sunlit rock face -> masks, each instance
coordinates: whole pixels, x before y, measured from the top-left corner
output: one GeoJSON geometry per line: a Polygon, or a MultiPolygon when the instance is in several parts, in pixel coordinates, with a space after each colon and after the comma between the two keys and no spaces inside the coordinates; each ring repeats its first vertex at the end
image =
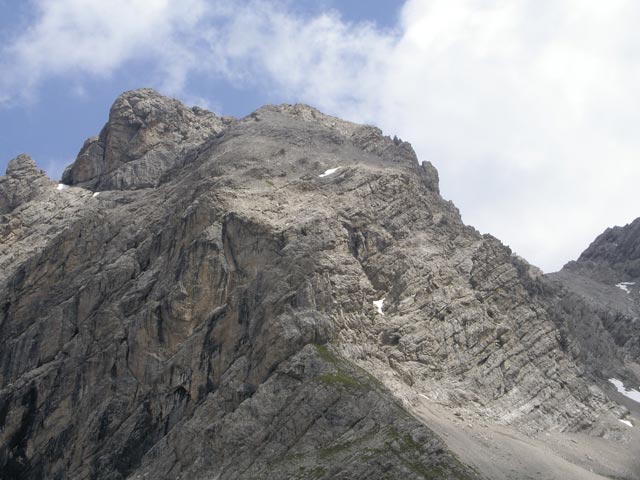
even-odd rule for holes
{"type": "Polygon", "coordinates": [[[169,99],[150,89],[144,89],[124,94],[117,99],[110,110],[108,122],[98,136],[87,139],[74,163],[67,168],[63,175],[63,183],[82,186],[95,190],[134,189],[158,186],[165,174],[182,165],[187,151],[196,147],[231,123],[232,119],[221,117],[197,107],[187,108],[177,100],[169,99]]]}
{"type": "MultiPolygon", "coordinates": [[[[624,416],[624,408],[612,404],[600,387],[607,383],[580,353],[576,309],[593,318],[590,305],[574,295],[572,308],[565,308],[563,288],[546,278],[494,238],[463,224],[455,206],[439,195],[437,170],[428,162],[419,163],[411,146],[376,129],[330,117],[304,105],[265,106],[243,119],[222,118],[145,89],[126,93],[116,100],[100,136],[87,140],[74,163],[65,170],[60,190],[27,159],[13,161],[1,183],[0,261],[0,465],[6,478],[250,478],[482,478],[482,473],[464,464],[414,411],[419,400],[532,435],[547,431],[604,431],[600,420],[624,416]],[[33,188],[24,190],[23,170],[33,188]]],[[[614,373],[625,374],[615,341],[601,353],[614,373]]]]}
{"type": "Polygon", "coordinates": [[[23,154],[11,160],[8,164],[5,177],[0,177],[0,214],[9,213],[17,207],[42,194],[46,191],[51,182],[47,178],[45,173],[38,168],[33,160],[27,155],[23,154]]]}

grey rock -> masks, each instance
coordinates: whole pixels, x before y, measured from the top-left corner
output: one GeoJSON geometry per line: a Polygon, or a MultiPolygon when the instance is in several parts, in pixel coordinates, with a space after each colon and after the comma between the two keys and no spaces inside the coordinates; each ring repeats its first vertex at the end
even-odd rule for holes
{"type": "Polygon", "coordinates": [[[614,281],[635,280],[640,278],[640,218],[623,227],[615,227],[609,228],[599,236],[593,242],[581,255],[577,262],[568,264],[567,269],[583,267],[592,271],[591,276],[596,277],[594,271],[598,271],[597,278],[602,281],[614,281]]]}
{"type": "MultiPolygon", "coordinates": [[[[609,432],[607,425],[626,411],[609,400],[581,358],[566,345],[580,345],[576,328],[563,340],[561,328],[575,317],[558,306],[564,290],[493,238],[463,224],[455,206],[439,195],[437,170],[429,163],[419,164],[410,144],[384,136],[377,128],[342,121],[304,105],[267,106],[238,121],[187,108],[148,89],[126,93],[116,101],[100,137],[89,139],[62,179],[75,187],[59,191],[52,185],[2,217],[0,239],[0,336],[0,467],[7,478],[452,478],[482,478],[482,474],[463,464],[415,413],[416,401],[427,401],[459,412],[470,425],[480,418],[533,435],[547,430],[609,432]],[[372,304],[384,297],[382,315],[372,304]]],[[[590,305],[576,298],[586,317],[592,318],[590,305]]]]}
{"type": "Polygon", "coordinates": [[[28,155],[22,154],[10,161],[7,168],[5,177],[0,177],[0,214],[8,213],[17,207],[35,198],[45,189],[51,184],[44,172],[38,169],[34,161],[28,155]]]}
{"type": "Polygon", "coordinates": [[[219,132],[233,120],[219,116],[197,107],[189,109],[174,99],[169,99],[160,95],[151,88],[127,92],[119,97],[110,110],[109,119],[99,136],[89,138],[84,144],[75,162],[66,169],[63,175],[63,183],[81,186],[95,190],[133,189],[157,186],[165,174],[181,164],[187,151],[219,132]]]}
{"type": "Polygon", "coordinates": [[[640,356],[640,218],[628,225],[610,228],[597,237],[594,241],[580,256],[577,261],[570,262],[559,272],[549,276],[563,286],[565,290],[589,305],[590,310],[597,313],[590,328],[584,330],[586,338],[584,351],[599,354],[591,363],[601,366],[602,376],[616,376],[638,384],[640,356]],[[597,338],[599,345],[593,345],[597,338]]]}

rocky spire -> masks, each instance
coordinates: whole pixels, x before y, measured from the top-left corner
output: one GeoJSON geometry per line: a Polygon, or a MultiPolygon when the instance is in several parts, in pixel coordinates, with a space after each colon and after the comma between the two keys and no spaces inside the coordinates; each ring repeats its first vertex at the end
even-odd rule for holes
{"type": "Polygon", "coordinates": [[[39,169],[32,158],[25,154],[20,154],[9,162],[7,168],[5,177],[0,177],[0,213],[7,213],[23,203],[29,201],[37,196],[46,188],[50,186],[50,182],[45,173],[39,169]]]}
{"type": "Polygon", "coordinates": [[[23,177],[26,175],[37,175],[41,173],[34,161],[29,155],[25,154],[20,154],[15,158],[10,161],[7,167],[6,174],[7,176],[16,177],[14,178],[23,177]]]}
{"type": "Polygon", "coordinates": [[[197,107],[189,108],[178,101],[161,95],[152,89],[145,88],[124,93],[117,98],[110,110],[109,119],[99,135],[86,140],[75,162],[65,169],[62,182],[71,185],[77,185],[96,190],[120,190],[144,188],[157,186],[166,172],[178,166],[185,152],[201,144],[208,138],[220,132],[231,120],[197,107]]]}

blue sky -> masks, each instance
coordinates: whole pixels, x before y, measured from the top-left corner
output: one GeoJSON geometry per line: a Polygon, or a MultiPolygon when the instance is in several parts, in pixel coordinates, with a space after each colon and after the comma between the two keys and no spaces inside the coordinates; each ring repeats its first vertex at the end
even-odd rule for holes
{"type": "Polygon", "coordinates": [[[554,271],[576,256],[606,227],[628,223],[640,214],[635,202],[640,168],[640,88],[640,2],[633,0],[397,0],[239,0],[231,6],[222,0],[28,0],[0,0],[0,168],[19,153],[28,152],[54,179],[73,160],[85,138],[98,133],[116,96],[124,91],[149,85],[190,105],[199,105],[222,114],[244,116],[265,103],[308,103],[325,112],[356,122],[373,124],[412,143],[420,160],[430,160],[439,170],[443,195],[458,206],[465,222],[494,235],[544,271],[554,271]]]}
{"type": "MultiPolygon", "coordinates": [[[[92,75],[77,77],[73,75],[57,75],[44,79],[39,86],[34,99],[16,103],[0,109],[0,171],[4,172],[8,161],[21,153],[28,153],[53,178],[59,178],[65,166],[73,161],[85,138],[98,134],[107,117],[109,108],[115,98],[124,91],[147,86],[158,86],[157,79],[145,72],[146,63],[142,60],[129,63],[103,77],[92,75]]],[[[296,101],[292,97],[276,90],[253,85],[240,85],[218,76],[194,75],[188,86],[189,95],[182,95],[178,92],[167,92],[189,101],[190,97],[206,99],[214,103],[216,112],[234,116],[244,116],[267,103],[282,103],[296,101]]],[[[327,11],[335,11],[347,22],[371,22],[383,29],[393,29],[396,23],[402,2],[397,0],[348,1],[328,0],[299,0],[289,3],[290,11],[305,17],[315,16],[327,11]]],[[[34,3],[11,0],[0,0],[0,42],[5,45],[38,20],[34,3]]]]}

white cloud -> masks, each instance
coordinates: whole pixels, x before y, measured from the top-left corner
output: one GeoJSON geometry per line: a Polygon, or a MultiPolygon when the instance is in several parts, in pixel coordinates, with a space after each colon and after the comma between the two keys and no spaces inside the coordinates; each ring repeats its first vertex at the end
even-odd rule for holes
{"type": "Polygon", "coordinates": [[[15,42],[4,47],[2,54],[3,71],[10,71],[12,75],[4,75],[0,82],[0,103],[7,103],[31,97],[35,89],[42,81],[51,76],[73,76],[86,74],[103,77],[109,76],[128,62],[135,60],[152,61],[155,69],[166,74],[168,87],[178,89],[182,87],[183,77],[177,73],[182,66],[186,75],[189,71],[194,53],[188,50],[188,44],[183,44],[184,33],[196,28],[198,21],[204,17],[206,3],[200,0],[183,0],[176,2],[165,0],[112,0],[108,2],[97,0],[35,0],[33,4],[35,21],[33,25],[16,38],[15,42]]]}
{"type": "Polygon", "coordinates": [[[626,223],[640,214],[634,201],[640,170],[640,141],[636,132],[639,121],[640,34],[633,21],[640,15],[640,4],[631,0],[456,0],[410,0],[405,3],[397,31],[383,31],[370,24],[352,24],[331,12],[311,18],[290,13],[285,2],[237,2],[232,10],[221,1],[192,0],[179,2],[145,0],[105,2],[94,0],[38,1],[38,22],[3,53],[5,67],[21,73],[0,81],[6,98],[30,92],[50,75],[111,75],[135,60],[149,62],[156,74],[156,86],[173,95],[198,97],[198,92],[184,92],[191,74],[215,76],[283,94],[343,117],[377,124],[387,132],[411,141],[421,159],[429,159],[440,169],[442,192],[459,206],[466,222],[497,236],[535,264],[551,271],[578,254],[605,226],[626,223]]]}

